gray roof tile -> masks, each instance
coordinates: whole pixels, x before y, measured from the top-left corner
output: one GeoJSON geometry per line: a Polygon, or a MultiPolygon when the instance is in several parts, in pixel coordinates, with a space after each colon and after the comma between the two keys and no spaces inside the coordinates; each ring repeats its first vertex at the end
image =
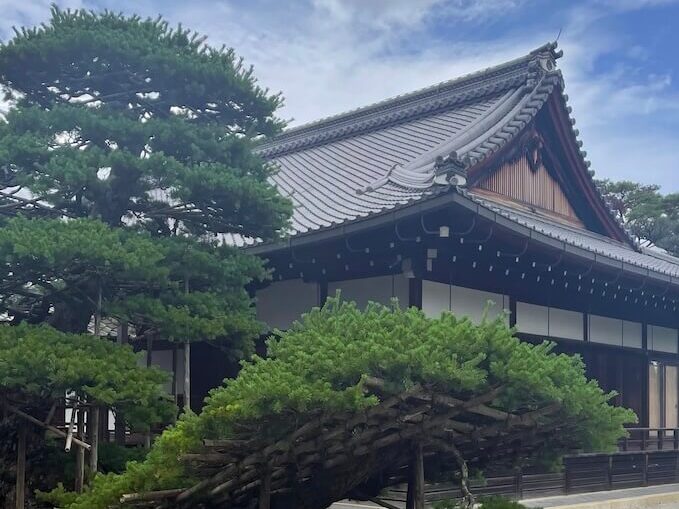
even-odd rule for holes
{"type": "MultiPolygon", "coordinates": [[[[329,228],[408,204],[439,192],[433,181],[437,158],[468,156],[468,165],[499,149],[527,123],[516,116],[530,117],[543,104],[552,88],[560,79],[560,72],[536,66],[534,62],[548,60],[553,63],[558,56],[551,44],[514,61],[354,111],[288,130],[273,141],[260,147],[257,151],[279,168],[272,180],[282,194],[293,200],[294,210],[289,233],[295,235],[329,228]]],[[[257,240],[227,235],[225,241],[237,245],[253,245],[257,240]]]]}
{"type": "Polygon", "coordinates": [[[679,259],[664,253],[651,249],[636,250],[626,243],[618,242],[608,237],[580,228],[568,226],[538,212],[530,213],[480,197],[469,191],[466,196],[483,206],[523,226],[569,244],[607,257],[624,263],[647,269],[654,272],[670,276],[674,278],[679,277],[679,259]]]}
{"type": "MultiPolygon", "coordinates": [[[[563,91],[561,73],[554,66],[560,55],[555,44],[548,44],[523,57],[501,65],[346,113],[287,130],[272,141],[259,147],[258,152],[279,168],[272,180],[282,194],[291,198],[295,207],[288,234],[293,236],[331,228],[413,203],[437,194],[444,188],[433,183],[437,162],[442,158],[470,166],[484,159],[504,146],[531,121],[557,86],[563,91]]],[[[567,243],[631,264],[675,277],[679,275],[679,260],[670,256],[637,248],[588,231],[568,227],[545,217],[521,212],[467,193],[470,197],[517,223],[567,243]]],[[[256,244],[257,240],[226,234],[225,241],[240,246],[256,244]]],[[[560,93],[564,106],[568,109],[566,94],[560,93]]],[[[576,143],[579,131],[571,126],[576,143]]]]}

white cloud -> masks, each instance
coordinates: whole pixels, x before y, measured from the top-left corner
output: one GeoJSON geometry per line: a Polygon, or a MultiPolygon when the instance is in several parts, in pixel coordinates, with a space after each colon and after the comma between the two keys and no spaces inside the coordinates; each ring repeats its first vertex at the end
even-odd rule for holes
{"type": "MultiPolygon", "coordinates": [[[[100,0],[67,0],[59,5],[94,7],[102,6],[155,17],[160,11],[171,23],[180,22],[209,36],[209,44],[234,46],[254,67],[261,83],[284,94],[287,103],[280,114],[297,124],[358,107],[493,65],[521,55],[555,37],[561,23],[564,31],[559,42],[566,55],[560,62],[583,141],[598,174],[612,178],[625,177],[661,183],[667,191],[679,190],[679,185],[674,178],[674,131],[662,128],[662,121],[678,117],[679,97],[674,90],[671,71],[645,75],[644,60],[649,57],[647,48],[605,28],[607,17],[668,2],[660,0],[586,0],[570,6],[551,21],[538,24],[541,28],[519,29],[494,35],[492,39],[461,40],[455,27],[477,28],[530,7],[529,0],[303,0],[292,2],[253,0],[246,4],[240,0],[148,2],[100,0]],[[620,64],[601,71],[600,58],[614,56],[620,64]],[[646,159],[652,170],[638,171],[646,159]]],[[[0,0],[0,35],[12,24],[36,23],[48,17],[48,0],[25,2],[0,0]]]]}

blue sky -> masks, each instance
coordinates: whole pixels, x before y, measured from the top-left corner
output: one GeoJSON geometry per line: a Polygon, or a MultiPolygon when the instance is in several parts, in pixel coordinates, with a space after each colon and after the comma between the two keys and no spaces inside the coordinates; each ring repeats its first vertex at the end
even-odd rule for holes
{"type": "MultiPolygon", "coordinates": [[[[664,192],[678,192],[679,88],[679,0],[598,0],[576,1],[501,0],[225,0],[219,1],[145,0],[63,0],[56,3],[65,7],[104,8],[150,16],[161,14],[173,23],[180,22],[207,35],[211,44],[232,46],[253,65],[261,83],[275,91],[282,91],[287,102],[280,114],[298,124],[422,87],[514,58],[560,35],[559,43],[566,55],[559,61],[582,140],[598,176],[660,184],[664,192]]],[[[49,0],[0,0],[0,39],[10,38],[12,25],[31,25],[45,20],[49,13],[49,0]]]]}

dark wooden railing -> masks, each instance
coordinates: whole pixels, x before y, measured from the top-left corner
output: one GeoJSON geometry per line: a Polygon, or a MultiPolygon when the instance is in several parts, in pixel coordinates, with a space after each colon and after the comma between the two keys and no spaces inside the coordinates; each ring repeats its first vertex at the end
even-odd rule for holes
{"type": "Polygon", "coordinates": [[[628,429],[629,436],[621,440],[619,444],[619,449],[624,452],[629,451],[674,450],[679,450],[679,428],[646,428],[637,427],[628,429]]]}
{"type": "MultiPolygon", "coordinates": [[[[553,473],[515,470],[511,472],[488,472],[485,479],[469,481],[472,491],[478,495],[501,495],[517,499],[536,498],[558,495],[638,487],[679,482],[679,428],[628,428],[629,436],[619,442],[619,452],[607,453],[590,453],[570,455],[564,458],[562,471],[553,473]]],[[[438,500],[461,498],[458,486],[451,483],[428,484],[426,494],[428,504],[438,500]]],[[[395,487],[390,489],[384,498],[399,501],[405,501],[405,488],[395,487]]]]}

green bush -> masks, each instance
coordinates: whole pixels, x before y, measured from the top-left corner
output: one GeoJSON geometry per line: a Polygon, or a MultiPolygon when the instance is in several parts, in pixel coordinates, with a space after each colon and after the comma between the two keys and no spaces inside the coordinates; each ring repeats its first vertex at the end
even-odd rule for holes
{"type": "MultiPolygon", "coordinates": [[[[144,462],[130,464],[123,475],[98,476],[92,489],[79,498],[69,509],[102,509],[116,504],[122,493],[185,487],[196,481],[177,460],[182,454],[197,450],[204,438],[214,439],[240,437],[252,430],[261,438],[275,440],[303,423],[312,411],[356,411],[378,404],[379,397],[364,390],[365,376],[379,377],[385,381],[388,393],[399,393],[419,383],[455,396],[466,397],[487,392],[490,387],[501,385],[503,389],[492,405],[502,410],[517,411],[559,403],[559,412],[545,418],[547,424],[561,423],[563,429],[540,452],[557,458],[563,447],[603,450],[611,449],[625,432],[622,424],[636,420],[632,411],[608,405],[611,394],[604,393],[596,382],[586,380],[583,362],[577,357],[553,354],[553,344],[532,345],[518,340],[500,319],[477,325],[448,313],[428,319],[421,310],[371,304],[362,312],[355,304],[331,298],[323,308],[315,308],[285,332],[278,331],[268,341],[268,358],[256,357],[244,364],[239,376],[212,390],[201,415],[186,415],[158,439],[144,462]],[[258,426],[264,419],[267,423],[265,438],[258,426]]],[[[539,452],[533,452],[530,458],[539,459],[539,452]]]]}

